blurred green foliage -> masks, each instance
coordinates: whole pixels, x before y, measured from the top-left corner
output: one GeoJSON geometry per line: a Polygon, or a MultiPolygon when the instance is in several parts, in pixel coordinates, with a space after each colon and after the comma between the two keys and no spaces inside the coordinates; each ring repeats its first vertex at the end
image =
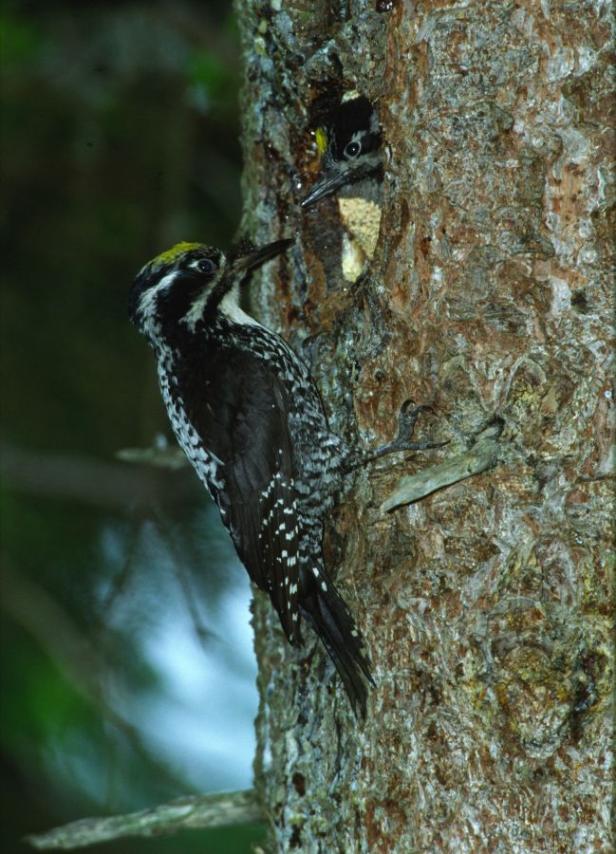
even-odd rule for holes
{"type": "MultiPolygon", "coordinates": [[[[6,244],[2,272],[2,478],[0,496],[2,576],[2,701],[0,705],[0,740],[3,793],[0,840],[4,852],[26,851],[20,837],[85,815],[132,810],[195,791],[195,775],[160,753],[140,722],[170,691],[146,646],[168,613],[170,584],[198,611],[201,602],[220,608],[240,572],[225,533],[190,471],[155,470],[116,462],[114,455],[123,446],[148,446],[158,432],[168,433],[149,352],[126,319],[127,292],[132,277],[146,260],[177,240],[201,240],[225,246],[232,240],[240,215],[238,117],[239,54],[235,26],[227,0],[164,2],[14,2],[3,3],[1,29],[3,199],[0,220],[6,244]]],[[[259,827],[186,834],[169,840],[131,840],[105,845],[108,852],[244,852],[263,834],[259,827]]],[[[209,649],[218,648],[228,672],[248,679],[229,647],[198,626],[186,602],[182,619],[209,649]]],[[[225,769],[214,765],[196,775],[216,789],[225,778],[225,769]]],[[[209,738],[205,708],[203,742],[209,738]]]]}

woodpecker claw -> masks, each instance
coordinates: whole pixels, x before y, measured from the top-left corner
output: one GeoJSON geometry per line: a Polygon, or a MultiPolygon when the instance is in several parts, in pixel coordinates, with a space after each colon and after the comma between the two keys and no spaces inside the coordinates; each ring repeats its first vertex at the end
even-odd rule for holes
{"type": "Polygon", "coordinates": [[[379,449],[386,453],[397,451],[413,450],[422,450],[441,447],[449,443],[447,442],[432,442],[428,441],[420,442],[411,442],[417,420],[420,414],[427,411],[432,411],[432,407],[428,405],[414,405],[413,401],[409,399],[402,404],[399,414],[398,427],[398,434],[395,440],[379,449]]]}
{"type": "Polygon", "coordinates": [[[413,442],[412,438],[417,420],[420,414],[425,411],[431,411],[431,407],[427,405],[414,405],[413,400],[407,400],[402,405],[399,413],[398,426],[398,434],[394,440],[373,450],[363,454],[349,462],[346,467],[347,472],[355,469],[389,454],[398,452],[436,449],[448,444],[448,441],[440,442],[425,441],[421,442],[413,442]]]}

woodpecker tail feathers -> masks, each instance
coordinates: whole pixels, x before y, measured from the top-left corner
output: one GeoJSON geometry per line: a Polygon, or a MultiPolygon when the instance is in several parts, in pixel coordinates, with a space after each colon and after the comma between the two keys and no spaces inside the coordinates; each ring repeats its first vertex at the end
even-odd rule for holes
{"type": "Polygon", "coordinates": [[[325,592],[319,586],[310,603],[310,610],[303,611],[303,615],[311,625],[323,643],[341,678],[355,715],[365,718],[368,688],[367,682],[374,686],[374,682],[370,670],[370,662],[364,648],[362,637],[345,603],[331,582],[327,580],[325,592]]]}

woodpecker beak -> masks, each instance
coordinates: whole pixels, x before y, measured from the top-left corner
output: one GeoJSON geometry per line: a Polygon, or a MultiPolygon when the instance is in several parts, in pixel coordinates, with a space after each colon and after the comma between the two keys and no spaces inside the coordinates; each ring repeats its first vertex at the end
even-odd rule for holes
{"type": "Polygon", "coordinates": [[[231,262],[231,271],[234,276],[238,274],[243,275],[259,267],[267,261],[281,254],[293,243],[293,239],[285,239],[273,242],[253,251],[235,258],[231,262]]]}
{"type": "Polygon", "coordinates": [[[300,207],[306,208],[311,206],[318,201],[327,196],[332,194],[341,187],[349,182],[349,171],[343,172],[336,172],[329,175],[327,173],[315,183],[310,192],[301,200],[300,207]]]}

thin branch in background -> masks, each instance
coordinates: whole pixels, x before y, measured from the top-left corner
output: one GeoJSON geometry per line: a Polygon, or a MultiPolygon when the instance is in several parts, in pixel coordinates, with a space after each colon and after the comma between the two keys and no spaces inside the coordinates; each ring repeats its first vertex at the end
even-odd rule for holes
{"type": "Polygon", "coordinates": [[[197,598],[191,585],[172,527],[160,512],[156,512],[154,520],[161,534],[165,540],[171,552],[173,560],[174,572],[177,579],[196,635],[203,649],[209,652],[208,642],[218,638],[212,630],[208,629],[204,623],[196,603],[197,598]]]}
{"type": "Polygon", "coordinates": [[[145,514],[138,513],[136,518],[131,521],[130,531],[124,552],[122,564],[120,570],[110,583],[109,589],[103,597],[94,620],[92,635],[96,641],[97,635],[102,641],[107,633],[109,624],[109,615],[124,592],[133,574],[141,524],[145,514]]]}
{"type": "Polygon", "coordinates": [[[164,469],[177,470],[188,467],[188,461],[184,453],[175,443],[171,445],[167,442],[164,436],[156,437],[151,447],[125,448],[116,451],[115,457],[121,461],[135,464],[148,465],[164,469]]]}
{"type": "Polygon", "coordinates": [[[109,817],[81,819],[48,832],[27,837],[25,841],[40,850],[67,850],[125,837],[150,837],[190,829],[202,829],[258,823],[263,821],[264,815],[253,789],[209,795],[185,797],[153,808],[133,813],[109,817]]]}
{"type": "Polygon", "coordinates": [[[125,463],[105,461],[77,454],[65,454],[35,451],[21,448],[3,441],[0,445],[0,476],[7,485],[16,491],[37,496],[76,501],[85,505],[125,511],[127,507],[150,507],[158,499],[180,501],[192,493],[192,479],[173,479],[168,476],[170,469],[156,468],[150,465],[130,466],[125,463]]]}

